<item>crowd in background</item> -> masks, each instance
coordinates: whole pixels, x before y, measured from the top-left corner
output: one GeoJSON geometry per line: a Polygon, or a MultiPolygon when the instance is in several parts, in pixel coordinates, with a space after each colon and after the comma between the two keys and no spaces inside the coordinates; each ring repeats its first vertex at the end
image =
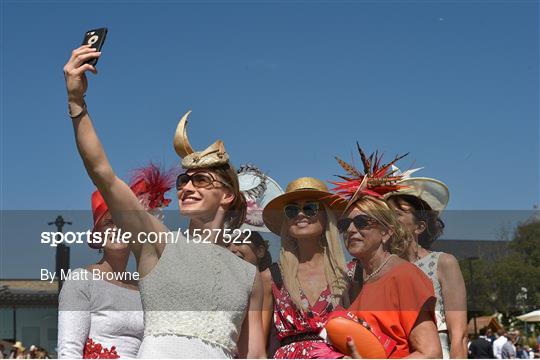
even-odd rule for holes
{"type": "Polygon", "coordinates": [[[5,353],[5,346],[2,344],[0,344],[0,358],[5,359],[46,359],[51,358],[46,350],[40,346],[32,345],[27,349],[23,345],[21,341],[16,341],[11,347],[9,353],[5,353]]]}
{"type": "Polygon", "coordinates": [[[495,332],[489,328],[485,327],[479,330],[479,336],[474,340],[469,343],[469,358],[476,359],[531,359],[540,358],[540,334],[536,339],[536,346],[532,347],[526,343],[527,338],[521,335],[520,330],[511,331],[507,331],[503,328],[495,332]]]}

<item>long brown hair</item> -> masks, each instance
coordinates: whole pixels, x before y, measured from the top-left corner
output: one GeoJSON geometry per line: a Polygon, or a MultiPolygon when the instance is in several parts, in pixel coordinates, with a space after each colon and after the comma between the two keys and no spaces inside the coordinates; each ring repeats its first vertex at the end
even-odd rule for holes
{"type": "Polygon", "coordinates": [[[443,221],[439,217],[438,212],[432,210],[428,203],[416,196],[405,194],[392,195],[388,200],[394,200],[397,206],[400,207],[399,201],[403,201],[410,205],[413,209],[412,213],[416,222],[424,221],[426,225],[425,229],[418,237],[418,243],[425,249],[429,250],[433,242],[438,239],[443,232],[445,226],[443,221]]]}
{"type": "Polygon", "coordinates": [[[218,175],[228,186],[233,191],[234,199],[226,212],[224,226],[229,229],[238,229],[244,223],[247,211],[247,203],[243,194],[240,190],[238,177],[236,169],[232,165],[227,164],[210,169],[218,175]]]}
{"type": "Polygon", "coordinates": [[[269,251],[269,242],[263,238],[261,234],[257,231],[251,231],[249,238],[250,243],[248,244],[257,257],[257,262],[256,266],[260,272],[264,271],[269,268],[272,263],[272,259],[271,255],[269,251]],[[258,259],[257,253],[261,247],[264,251],[264,256],[258,259]]]}

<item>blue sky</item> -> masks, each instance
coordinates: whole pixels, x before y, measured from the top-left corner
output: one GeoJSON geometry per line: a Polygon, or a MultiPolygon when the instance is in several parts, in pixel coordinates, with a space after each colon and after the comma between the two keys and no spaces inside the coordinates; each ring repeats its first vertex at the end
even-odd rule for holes
{"type": "Polygon", "coordinates": [[[420,175],[438,178],[448,184],[451,194],[449,210],[527,210],[539,202],[539,70],[538,1],[509,2],[464,1],[251,2],[46,2],[2,1],[1,198],[1,210],[89,210],[92,187],[76,151],[70,121],[66,113],[66,99],[62,68],[72,49],[79,45],[86,30],[107,25],[110,31],[98,67],[98,76],[89,75],[88,107],[114,168],[121,177],[152,159],[170,166],[179,163],[171,142],[177,122],[185,111],[193,109],[189,130],[191,143],[199,150],[221,137],[235,165],[254,163],[284,186],[292,179],[309,175],[330,181],[340,171],[333,155],[351,161],[357,139],[368,152],[380,148],[389,158],[398,153],[411,152],[400,164],[402,168],[425,166],[420,175]]]}

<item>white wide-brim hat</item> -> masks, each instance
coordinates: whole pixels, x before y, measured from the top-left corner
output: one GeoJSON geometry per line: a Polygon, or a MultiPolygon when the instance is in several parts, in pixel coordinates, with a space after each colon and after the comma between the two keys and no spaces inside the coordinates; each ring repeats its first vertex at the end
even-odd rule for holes
{"type": "Polygon", "coordinates": [[[442,182],[436,179],[421,177],[410,177],[399,182],[398,184],[406,187],[394,192],[389,193],[385,195],[386,199],[394,195],[410,195],[415,196],[426,202],[431,208],[431,209],[440,213],[445,209],[449,201],[449,188],[442,182]]]}
{"type": "Polygon", "coordinates": [[[264,174],[258,169],[251,165],[244,165],[239,168],[238,175],[240,190],[244,195],[248,204],[246,219],[240,229],[248,229],[253,231],[266,232],[271,232],[265,225],[262,216],[263,208],[271,201],[285,192],[283,190],[276,181],[264,174]]]}

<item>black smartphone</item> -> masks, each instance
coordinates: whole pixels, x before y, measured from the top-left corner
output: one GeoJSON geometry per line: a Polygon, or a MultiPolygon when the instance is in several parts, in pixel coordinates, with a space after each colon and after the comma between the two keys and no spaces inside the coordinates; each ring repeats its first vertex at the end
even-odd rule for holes
{"type": "MultiPolygon", "coordinates": [[[[103,45],[105,41],[108,30],[107,28],[101,28],[97,29],[90,30],[86,32],[83,40],[82,45],[91,45],[91,47],[97,49],[97,51],[101,51],[103,45]]],[[[94,66],[98,63],[98,57],[85,62],[94,66]]]]}

